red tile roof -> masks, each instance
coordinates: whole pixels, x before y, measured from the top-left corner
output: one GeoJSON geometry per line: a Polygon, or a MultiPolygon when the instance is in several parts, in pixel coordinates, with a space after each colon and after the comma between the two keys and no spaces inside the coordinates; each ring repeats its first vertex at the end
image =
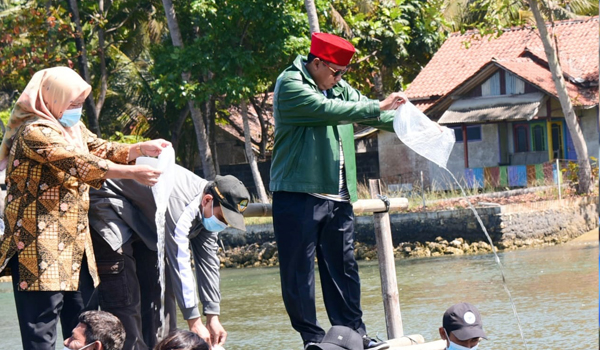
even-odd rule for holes
{"type": "MultiPolygon", "coordinates": [[[[428,101],[423,100],[433,96],[444,96],[461,84],[494,58],[500,61],[513,59],[526,55],[531,55],[546,61],[542,43],[536,30],[530,26],[507,29],[499,38],[494,39],[489,36],[481,38],[473,31],[464,34],[454,33],[447,39],[431,60],[410,85],[406,92],[410,99],[420,99],[421,109],[425,111],[433,106],[438,99],[434,98],[428,101]],[[469,48],[465,47],[468,42],[469,48]]],[[[559,57],[564,73],[572,77],[594,82],[596,86],[598,81],[599,33],[598,15],[584,20],[572,20],[556,22],[553,30],[556,34],[559,48],[559,57]]],[[[542,88],[548,92],[555,91],[552,81],[542,79],[544,84],[542,88]]],[[[538,67],[533,67],[531,72],[521,72],[531,79],[538,67]]],[[[597,105],[597,91],[595,101],[597,105]]]]}
{"type": "MultiPolygon", "coordinates": [[[[516,58],[518,59],[498,60],[496,63],[507,70],[520,77],[527,82],[552,95],[557,96],[557,91],[550,72],[547,67],[539,64],[528,58],[516,58]]],[[[576,85],[570,81],[566,81],[567,91],[573,104],[579,106],[593,106],[598,104],[598,89],[581,89],[576,85]]]]}

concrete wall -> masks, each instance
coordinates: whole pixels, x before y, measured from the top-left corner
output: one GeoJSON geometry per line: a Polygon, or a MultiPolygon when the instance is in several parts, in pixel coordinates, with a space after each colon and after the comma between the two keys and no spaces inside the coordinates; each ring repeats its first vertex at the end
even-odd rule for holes
{"type": "MultiPolygon", "coordinates": [[[[481,208],[476,208],[493,242],[503,247],[509,247],[522,241],[533,240],[541,240],[545,242],[561,242],[573,238],[598,227],[598,197],[516,204],[481,208]]],[[[471,210],[461,209],[435,212],[394,214],[390,215],[394,247],[403,242],[433,242],[439,236],[448,241],[458,238],[462,238],[469,242],[488,241],[471,210]]],[[[250,244],[261,244],[275,240],[272,224],[248,226],[246,235],[239,230],[228,228],[220,234],[225,246],[240,246],[250,244]]],[[[358,242],[369,244],[375,244],[373,216],[356,216],[355,235],[358,242]]]]}
{"type": "MultiPolygon", "coordinates": [[[[573,238],[598,227],[598,197],[592,198],[575,199],[517,204],[484,208],[476,208],[493,242],[506,246],[510,246],[516,242],[530,239],[553,240],[562,241],[573,238]]],[[[471,242],[487,240],[472,211],[467,209],[458,210],[421,213],[395,214],[391,215],[392,237],[395,246],[403,242],[418,242],[433,241],[439,236],[449,241],[459,237],[471,242]]],[[[357,217],[356,226],[356,239],[361,242],[375,244],[372,216],[357,217]]]]}

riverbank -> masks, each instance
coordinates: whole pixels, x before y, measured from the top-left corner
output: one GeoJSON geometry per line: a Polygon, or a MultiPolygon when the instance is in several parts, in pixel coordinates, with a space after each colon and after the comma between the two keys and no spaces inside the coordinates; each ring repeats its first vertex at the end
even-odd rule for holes
{"type": "MultiPolygon", "coordinates": [[[[477,211],[494,245],[498,251],[523,249],[563,244],[583,235],[592,236],[589,232],[598,229],[598,195],[584,197],[572,196],[558,200],[548,200],[541,197],[534,199],[534,194],[526,194],[525,196],[501,197],[480,202],[480,198],[473,199],[477,211]]],[[[471,210],[453,207],[440,210],[391,214],[390,218],[392,239],[394,246],[395,259],[431,257],[450,255],[488,254],[492,250],[471,210]]],[[[222,268],[262,267],[277,266],[278,262],[276,245],[272,224],[248,225],[246,234],[229,228],[221,233],[219,255],[222,268]]],[[[355,220],[355,255],[358,260],[372,260],[378,258],[375,246],[373,216],[357,216],[355,220]]]]}
{"type": "MultiPolygon", "coordinates": [[[[483,241],[469,242],[462,238],[457,238],[450,241],[437,237],[434,241],[418,242],[402,242],[394,248],[394,255],[396,259],[433,257],[442,256],[487,254],[492,252],[491,245],[487,242],[483,241]]],[[[221,263],[221,268],[269,267],[278,266],[278,255],[275,241],[261,244],[255,243],[224,250],[220,248],[218,253],[221,263]]],[[[575,238],[571,239],[566,236],[557,236],[545,238],[533,238],[515,241],[510,244],[495,244],[497,251],[515,250],[558,245],[566,243],[577,243],[598,244],[598,229],[594,229],[575,238]]],[[[354,251],[357,260],[369,261],[377,259],[377,251],[375,245],[356,242],[354,251]]]]}

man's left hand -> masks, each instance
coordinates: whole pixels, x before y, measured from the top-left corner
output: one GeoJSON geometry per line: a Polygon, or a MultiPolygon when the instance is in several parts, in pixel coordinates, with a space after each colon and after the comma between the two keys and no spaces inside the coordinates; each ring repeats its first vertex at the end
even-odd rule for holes
{"type": "Polygon", "coordinates": [[[211,338],[211,343],[214,345],[218,345],[222,346],[225,342],[227,337],[227,333],[221,324],[218,315],[212,315],[208,314],[207,317],[207,327],[209,331],[211,338]]]}

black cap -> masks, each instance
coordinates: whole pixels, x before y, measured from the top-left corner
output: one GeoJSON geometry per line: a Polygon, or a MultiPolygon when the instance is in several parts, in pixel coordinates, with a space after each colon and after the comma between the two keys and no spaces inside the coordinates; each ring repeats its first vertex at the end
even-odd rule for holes
{"type": "Polygon", "coordinates": [[[447,309],[443,316],[443,327],[449,335],[453,333],[459,340],[463,341],[475,338],[486,338],[486,334],[483,330],[481,316],[478,310],[474,305],[467,303],[460,303],[454,305],[447,309]]]}
{"type": "Polygon", "coordinates": [[[246,229],[244,221],[243,213],[248,206],[250,198],[249,192],[241,181],[232,175],[221,176],[217,174],[212,188],[221,207],[225,219],[230,226],[245,231],[246,229]]]}
{"type": "Polygon", "coordinates": [[[364,350],[363,340],[360,334],[351,328],[343,326],[332,326],[324,337],[321,343],[317,344],[312,344],[307,347],[306,350],[364,350]]]}

